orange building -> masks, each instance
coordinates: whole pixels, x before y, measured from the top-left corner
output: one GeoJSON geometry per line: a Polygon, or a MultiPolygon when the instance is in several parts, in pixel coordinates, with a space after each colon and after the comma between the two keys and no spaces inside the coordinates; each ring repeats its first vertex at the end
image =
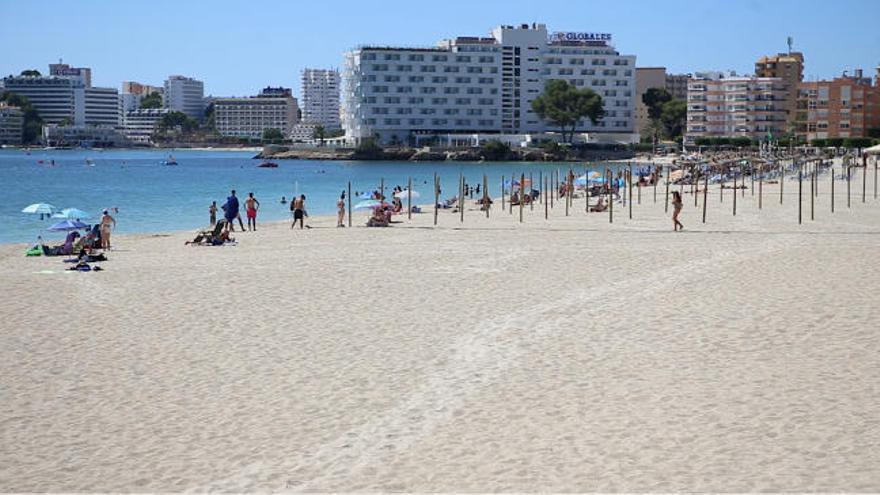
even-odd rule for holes
{"type": "Polygon", "coordinates": [[[766,78],[780,78],[786,87],[784,108],[787,112],[786,127],[792,130],[795,125],[798,94],[798,85],[803,81],[804,57],[801,52],[790,52],[786,53],[780,53],[774,56],[764,56],[755,62],[755,76],[766,78]]]}
{"type": "Polygon", "coordinates": [[[797,133],[800,138],[810,141],[817,139],[857,137],[868,137],[870,129],[880,129],[880,68],[878,68],[878,81],[873,84],[870,77],[863,77],[862,70],[856,70],[853,76],[844,75],[829,81],[802,82],[799,87],[798,110],[798,126],[797,133]]]}

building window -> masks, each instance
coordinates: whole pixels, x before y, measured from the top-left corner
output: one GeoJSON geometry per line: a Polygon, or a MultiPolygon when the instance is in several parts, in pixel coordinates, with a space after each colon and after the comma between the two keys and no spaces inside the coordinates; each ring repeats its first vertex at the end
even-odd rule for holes
{"type": "Polygon", "coordinates": [[[457,66],[445,66],[444,68],[444,72],[447,73],[455,73],[459,72],[459,67],[457,66]]]}

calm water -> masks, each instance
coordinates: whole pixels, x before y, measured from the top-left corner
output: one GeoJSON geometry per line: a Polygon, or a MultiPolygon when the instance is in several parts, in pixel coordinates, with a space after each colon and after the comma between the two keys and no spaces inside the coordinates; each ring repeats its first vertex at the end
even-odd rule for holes
{"type": "Polygon", "coordinates": [[[582,173],[584,164],[443,162],[435,163],[278,160],[278,169],[257,169],[260,161],[252,159],[254,152],[224,151],[173,151],[179,166],[160,166],[160,162],[168,157],[168,151],[115,150],[111,151],[79,150],[0,150],[0,182],[6,186],[5,200],[0,205],[0,242],[34,242],[39,234],[46,239],[63,238],[62,234],[45,231],[57,219],[39,221],[39,215],[22,214],[20,210],[31,203],[44,202],[60,208],[75,207],[94,214],[86,223],[96,222],[102,209],[117,207],[118,233],[155,232],[204,227],[208,222],[208,207],[214,199],[220,206],[233,188],[241,199],[251,192],[262,202],[258,220],[270,221],[288,218],[288,206],[280,204],[281,196],[307,195],[307,209],[311,215],[332,214],[339,194],[350,180],[354,191],[377,189],[383,177],[387,192],[396,185],[406,187],[408,176],[413,178],[413,189],[421,194],[420,203],[432,203],[431,184],[435,170],[440,175],[444,198],[455,195],[459,173],[464,173],[470,184],[481,182],[483,173],[488,174],[491,196],[500,194],[501,176],[532,172],[537,183],[539,171],[567,170],[571,166],[582,173]]]}

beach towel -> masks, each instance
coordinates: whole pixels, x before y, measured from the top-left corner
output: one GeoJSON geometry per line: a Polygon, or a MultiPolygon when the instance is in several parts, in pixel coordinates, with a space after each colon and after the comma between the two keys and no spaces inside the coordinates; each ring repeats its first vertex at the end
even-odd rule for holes
{"type": "Polygon", "coordinates": [[[28,256],[39,256],[43,255],[43,248],[40,246],[35,246],[25,251],[25,255],[28,256]]]}

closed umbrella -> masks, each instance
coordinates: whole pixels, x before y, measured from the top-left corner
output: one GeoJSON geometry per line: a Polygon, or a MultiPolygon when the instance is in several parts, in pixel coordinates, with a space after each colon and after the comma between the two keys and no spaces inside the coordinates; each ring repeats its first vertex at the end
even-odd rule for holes
{"type": "Polygon", "coordinates": [[[90,214],[84,211],[77,208],[66,208],[55,214],[50,218],[74,219],[89,218],[90,214]]]}
{"type": "Polygon", "coordinates": [[[57,223],[48,228],[49,231],[68,231],[82,229],[87,229],[88,225],[78,220],[72,220],[68,219],[57,223]]]}

